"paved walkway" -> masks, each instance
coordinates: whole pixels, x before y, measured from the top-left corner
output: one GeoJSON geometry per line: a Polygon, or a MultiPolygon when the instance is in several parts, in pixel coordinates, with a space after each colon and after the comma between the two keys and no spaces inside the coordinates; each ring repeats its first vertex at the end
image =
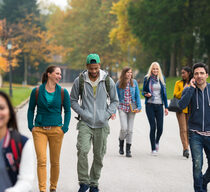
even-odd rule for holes
{"type": "MultiPolygon", "coordinates": [[[[115,121],[110,120],[110,125],[111,131],[108,140],[107,154],[104,159],[104,166],[100,181],[100,191],[103,192],[193,192],[192,175],[192,168],[191,158],[187,159],[182,157],[182,148],[179,136],[178,125],[175,113],[170,112],[164,121],[164,129],[160,144],[160,148],[159,155],[155,157],[150,155],[149,130],[149,126],[143,104],[143,109],[141,113],[137,114],[135,118],[132,151],[133,158],[127,158],[118,154],[118,137],[120,128],[119,115],[115,121]]],[[[58,186],[58,192],[77,192],[78,188],[76,164],[77,164],[76,145],[77,134],[76,127],[77,121],[74,117],[77,115],[72,111],[72,115],[69,132],[66,133],[64,138],[61,155],[61,165],[60,176],[58,186]]],[[[27,113],[28,103],[24,107],[18,110],[17,116],[19,127],[21,132],[31,137],[31,134],[27,127],[27,113]]],[[[34,183],[34,192],[38,192],[37,178],[34,183]]],[[[89,158],[92,162],[92,155],[90,152],[89,158]]],[[[48,174],[49,172],[49,160],[48,162],[48,174]]]]}

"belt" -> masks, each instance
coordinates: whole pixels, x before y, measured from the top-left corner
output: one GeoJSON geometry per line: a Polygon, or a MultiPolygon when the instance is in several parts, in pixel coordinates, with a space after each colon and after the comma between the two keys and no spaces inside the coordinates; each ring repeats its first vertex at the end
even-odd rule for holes
{"type": "Polygon", "coordinates": [[[43,126],[42,128],[45,130],[51,130],[52,126],[43,126]]]}

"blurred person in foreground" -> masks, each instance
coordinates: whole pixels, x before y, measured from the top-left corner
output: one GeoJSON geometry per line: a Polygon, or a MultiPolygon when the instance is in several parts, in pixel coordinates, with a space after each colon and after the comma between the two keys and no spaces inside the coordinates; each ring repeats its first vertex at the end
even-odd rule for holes
{"type": "Polygon", "coordinates": [[[34,163],[35,165],[35,156],[34,151],[33,144],[32,140],[20,134],[18,130],[15,112],[8,96],[4,92],[0,91],[0,192],[32,192],[32,189],[35,170],[34,163]]]}

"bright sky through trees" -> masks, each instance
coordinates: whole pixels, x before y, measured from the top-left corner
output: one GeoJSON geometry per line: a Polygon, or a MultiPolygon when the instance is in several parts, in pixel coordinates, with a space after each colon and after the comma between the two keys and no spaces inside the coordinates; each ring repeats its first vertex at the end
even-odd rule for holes
{"type": "Polygon", "coordinates": [[[43,1],[49,3],[53,3],[59,6],[63,9],[65,8],[66,5],[67,7],[67,0],[37,0],[38,2],[43,1]]]}

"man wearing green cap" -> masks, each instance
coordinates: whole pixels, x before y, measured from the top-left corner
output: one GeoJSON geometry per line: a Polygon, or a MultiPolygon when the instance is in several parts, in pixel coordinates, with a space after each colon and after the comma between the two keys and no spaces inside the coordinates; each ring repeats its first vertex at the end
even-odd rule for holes
{"type": "Polygon", "coordinates": [[[98,54],[91,54],[87,56],[86,64],[87,68],[80,76],[75,79],[71,92],[70,96],[72,109],[79,115],[79,121],[77,125],[78,133],[77,141],[78,159],[77,167],[78,177],[80,187],[78,192],[85,192],[90,188],[89,192],[98,192],[98,181],[100,177],[101,170],[103,166],[103,158],[105,154],[106,150],[107,137],[109,133],[108,119],[115,119],[115,115],[118,103],[118,99],[114,81],[110,78],[106,72],[100,69],[100,58],[98,54]],[[91,141],[93,145],[93,160],[92,164],[89,175],[88,171],[88,155],[91,145],[91,141]],[[79,96],[82,102],[81,107],[79,104],[79,96]],[[110,100],[109,105],[107,102],[108,97],[110,100]]]}

